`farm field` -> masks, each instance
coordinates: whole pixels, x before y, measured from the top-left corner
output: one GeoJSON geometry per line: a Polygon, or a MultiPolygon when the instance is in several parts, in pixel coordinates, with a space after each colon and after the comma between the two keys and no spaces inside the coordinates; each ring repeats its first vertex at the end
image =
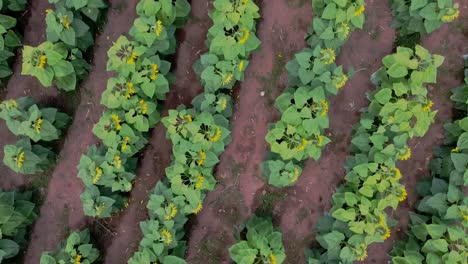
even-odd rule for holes
{"type": "Polygon", "coordinates": [[[396,47],[411,41],[411,34],[404,35],[405,25],[394,28],[396,0],[269,0],[98,0],[79,1],[51,0],[4,0],[0,12],[18,19],[15,29],[21,40],[10,59],[12,75],[0,81],[0,147],[0,195],[0,263],[84,263],[129,264],[234,263],[388,263],[466,263],[468,242],[467,230],[468,100],[468,65],[463,56],[468,53],[468,1],[406,0],[419,11],[429,3],[446,5],[436,9],[442,22],[433,22],[433,32],[425,32],[406,49],[396,47]],[[295,121],[286,120],[291,106],[300,110],[319,105],[323,108],[313,117],[315,124],[293,133],[298,144],[281,150],[282,135],[272,140],[276,130],[295,121]],[[352,191],[358,172],[353,168],[363,164],[388,172],[398,172],[401,177],[383,186],[371,185],[371,190],[352,191]],[[379,111],[396,101],[403,102],[408,120],[392,127],[398,109],[386,116],[379,111]],[[421,205],[422,196],[438,195],[449,190],[437,215],[421,205]],[[424,225],[424,240],[415,232],[422,246],[398,247],[410,233],[424,225]],[[352,201],[362,197],[375,207],[355,217],[352,201]],[[308,29],[326,22],[335,25],[330,38],[308,29]],[[339,21],[336,10],[347,7],[351,9],[345,20],[339,21]],[[443,216],[452,204],[457,208],[457,215],[447,220],[443,216]],[[445,180],[424,185],[417,184],[430,176],[445,180]],[[320,101],[297,103],[304,96],[320,97],[320,101]],[[383,196],[384,191],[395,187],[399,196],[383,196]],[[416,222],[415,212],[435,223],[416,222]],[[380,134],[365,125],[388,128],[380,134]],[[383,235],[365,233],[368,228],[383,231],[383,235]],[[310,67],[303,75],[303,54],[310,67]],[[308,94],[319,85],[322,95],[308,94]],[[26,116],[24,128],[14,123],[26,116]],[[437,241],[445,245],[425,243],[425,238],[437,241]],[[378,145],[391,145],[392,149],[376,149],[378,145]],[[50,69],[52,76],[43,76],[43,69],[50,69]],[[284,165],[275,172],[273,162],[284,165]],[[72,250],[63,249],[66,238],[72,250]],[[456,239],[448,238],[457,232],[462,235],[456,239]],[[397,96],[396,87],[406,90],[397,96]],[[424,77],[413,77],[424,70],[424,77]],[[66,33],[75,28],[72,38],[66,33]],[[446,167],[436,165],[442,159],[446,167]],[[353,248],[353,243],[364,248],[353,248]]]}

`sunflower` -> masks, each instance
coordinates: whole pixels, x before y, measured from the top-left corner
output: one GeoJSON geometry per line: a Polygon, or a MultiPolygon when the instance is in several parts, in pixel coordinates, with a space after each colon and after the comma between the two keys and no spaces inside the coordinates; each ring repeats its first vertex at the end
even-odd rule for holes
{"type": "Polygon", "coordinates": [[[335,87],[338,89],[342,88],[346,83],[348,80],[348,76],[346,74],[342,73],[342,74],[339,78],[337,77],[333,77],[334,83],[335,83],[335,87]]]}
{"type": "Polygon", "coordinates": [[[295,148],[299,151],[303,151],[307,145],[308,143],[308,142],[305,138],[303,139],[302,140],[302,141],[300,145],[295,148]]]}
{"type": "Polygon", "coordinates": [[[22,167],[24,163],[25,156],[25,152],[23,150],[17,157],[17,164],[18,168],[22,168],[22,167]]]}
{"type": "Polygon", "coordinates": [[[192,212],[192,213],[197,214],[203,209],[203,206],[201,201],[199,201],[198,205],[192,212]]]}
{"type": "Polygon", "coordinates": [[[299,175],[299,170],[296,166],[293,171],[293,176],[290,181],[291,183],[295,183],[298,179],[299,175]]]}
{"type": "Polygon", "coordinates": [[[411,156],[412,152],[410,148],[406,146],[405,149],[405,154],[399,156],[399,159],[404,161],[409,159],[411,156]]]}
{"type": "Polygon", "coordinates": [[[43,123],[43,119],[41,118],[39,118],[35,123],[34,127],[36,132],[39,133],[40,133],[42,124],[43,123]]]}
{"type": "Polygon", "coordinates": [[[238,67],[238,71],[241,72],[242,72],[244,68],[244,63],[245,65],[244,60],[241,60],[239,63],[238,67]]]}
{"type": "Polygon", "coordinates": [[[118,155],[114,156],[114,159],[115,165],[117,169],[120,169],[121,167],[122,162],[120,156],[116,156],[118,155]]]}
{"type": "Polygon", "coordinates": [[[361,5],[355,12],[355,16],[360,16],[365,10],[365,6],[363,5],[361,5]]]}
{"type": "Polygon", "coordinates": [[[124,151],[128,148],[128,144],[129,144],[131,139],[129,138],[131,137],[126,136],[124,139],[124,141],[121,147],[121,150],[124,151]]]}
{"type": "Polygon", "coordinates": [[[276,256],[272,253],[270,253],[269,256],[270,264],[277,264],[276,256]]]}
{"type": "Polygon", "coordinates": [[[162,237],[165,244],[168,245],[172,244],[172,234],[167,230],[165,229],[160,232],[160,233],[162,237]]]}
{"type": "Polygon", "coordinates": [[[139,103],[139,104],[141,108],[141,113],[143,114],[147,114],[147,104],[144,100],[140,100],[139,103]]]}
{"type": "Polygon", "coordinates": [[[341,25],[339,29],[339,32],[343,32],[344,36],[344,38],[347,38],[348,37],[350,32],[350,28],[348,24],[344,22],[342,23],[341,24],[341,25]]]}
{"type": "Polygon", "coordinates": [[[323,137],[320,135],[316,135],[316,139],[317,143],[316,145],[319,147],[321,147],[323,144],[323,137]]]}
{"type": "Polygon", "coordinates": [[[132,82],[127,82],[126,84],[127,90],[126,94],[126,98],[129,99],[135,94],[134,85],[132,82]]]}
{"type": "Polygon", "coordinates": [[[62,17],[62,25],[66,28],[64,29],[69,29],[70,27],[70,22],[67,16],[66,15],[62,17]]]}
{"type": "Polygon", "coordinates": [[[243,34],[242,35],[242,36],[238,41],[239,44],[243,44],[249,39],[250,33],[248,29],[246,28],[244,28],[241,30],[243,34]]]}
{"type": "Polygon", "coordinates": [[[150,79],[154,81],[157,77],[159,73],[159,69],[157,64],[151,64],[152,74],[151,72],[150,79]]]}
{"type": "Polygon", "coordinates": [[[81,264],[81,262],[82,256],[79,254],[77,254],[75,258],[75,264],[81,264]]]}
{"type": "Polygon", "coordinates": [[[177,211],[178,211],[176,206],[172,203],[170,203],[167,208],[169,209],[169,214],[165,214],[164,217],[165,220],[170,220],[174,219],[175,215],[176,217],[177,211]]]}
{"type": "Polygon", "coordinates": [[[217,126],[216,131],[214,136],[208,136],[208,139],[213,142],[216,142],[220,140],[222,133],[221,129],[218,127],[217,126]]]}
{"type": "Polygon", "coordinates": [[[197,161],[197,165],[199,166],[203,166],[205,163],[206,157],[206,153],[204,151],[200,151],[202,152],[199,152],[200,159],[197,161]]]}
{"type": "Polygon", "coordinates": [[[402,175],[401,176],[401,172],[398,168],[394,167],[396,168],[392,168],[391,171],[393,172],[393,176],[395,180],[399,180],[400,179],[402,175]]]}
{"type": "Polygon", "coordinates": [[[44,69],[45,65],[46,67],[47,61],[47,56],[45,55],[41,55],[39,59],[39,61],[38,68],[43,69],[44,69]]]}
{"type": "Polygon", "coordinates": [[[407,196],[407,192],[405,188],[403,187],[402,187],[399,192],[401,194],[398,197],[399,202],[404,202],[402,201],[406,200],[407,196]]]}
{"type": "Polygon", "coordinates": [[[424,106],[422,108],[423,111],[428,111],[432,109],[430,108],[432,108],[434,104],[432,100],[428,100],[430,101],[424,106]]]}
{"type": "Polygon", "coordinates": [[[115,123],[115,127],[116,131],[120,131],[122,127],[120,123],[121,123],[121,121],[118,115],[114,114],[113,115],[112,113],[111,118],[114,122],[115,123]]]}
{"type": "Polygon", "coordinates": [[[454,10],[455,9],[450,9],[449,12],[450,13],[452,14],[449,14],[442,16],[441,21],[444,22],[450,22],[454,20],[459,17],[460,11],[458,9],[454,10]]]}
{"type": "Polygon", "coordinates": [[[132,52],[130,57],[127,61],[127,64],[134,64],[137,58],[138,58],[138,54],[136,52],[132,52]]]}
{"type": "Polygon", "coordinates": [[[102,168],[98,167],[96,167],[95,170],[95,174],[93,178],[93,184],[97,184],[101,178],[103,174],[103,172],[102,168]]]}
{"type": "Polygon", "coordinates": [[[155,33],[158,38],[161,34],[164,28],[164,27],[161,20],[159,20],[156,22],[155,33]]]}
{"type": "Polygon", "coordinates": [[[200,173],[197,177],[197,181],[195,185],[195,189],[201,189],[203,186],[204,180],[205,180],[203,175],[201,174],[200,173]]]}
{"type": "Polygon", "coordinates": [[[322,49],[320,52],[321,56],[322,54],[321,60],[323,64],[327,65],[332,63],[335,61],[336,57],[335,51],[331,48],[326,48],[328,49],[322,49]]]}
{"type": "Polygon", "coordinates": [[[329,108],[328,102],[325,100],[320,100],[320,103],[322,107],[321,116],[323,117],[327,115],[329,108]]]}
{"type": "Polygon", "coordinates": [[[363,243],[361,243],[360,246],[361,251],[362,251],[361,253],[358,257],[358,261],[364,261],[367,257],[368,255],[366,245],[363,243]]]}
{"type": "Polygon", "coordinates": [[[228,85],[233,79],[234,75],[232,73],[229,73],[223,78],[222,83],[223,87],[224,85],[228,85]]]}

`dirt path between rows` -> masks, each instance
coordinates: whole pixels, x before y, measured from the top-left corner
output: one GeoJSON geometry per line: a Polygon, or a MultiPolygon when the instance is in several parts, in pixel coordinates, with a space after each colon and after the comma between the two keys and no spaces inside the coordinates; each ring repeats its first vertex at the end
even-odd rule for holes
{"type": "MultiPolygon", "coordinates": [[[[139,222],[148,218],[146,206],[150,193],[158,181],[165,178],[165,168],[170,165],[172,152],[172,144],[166,138],[166,128],[160,123],[152,132],[150,142],[142,156],[139,163],[136,181],[130,195],[129,206],[120,215],[114,216],[110,222],[104,223],[112,232],[101,242],[104,249],[104,263],[113,264],[125,264],[137,249],[142,236],[139,226],[139,222]]],[[[191,100],[203,90],[196,75],[192,70],[192,66],[206,50],[205,46],[206,34],[211,22],[208,16],[209,2],[205,0],[191,0],[192,11],[190,18],[182,29],[177,32],[178,47],[176,57],[171,61],[176,77],[176,83],[171,86],[162,116],[167,115],[167,109],[174,109],[181,104],[190,105],[191,100]]]]}
{"type": "Polygon", "coordinates": [[[295,1],[273,0],[259,3],[262,18],[257,25],[257,34],[262,42],[261,49],[253,53],[247,70],[245,79],[241,84],[234,108],[234,114],[231,120],[232,128],[232,142],[226,149],[222,156],[215,175],[218,182],[216,189],[208,194],[202,211],[194,219],[189,238],[189,248],[187,258],[189,263],[230,263],[230,259],[227,253],[228,248],[234,243],[233,234],[235,225],[239,224],[253,213],[254,194],[264,185],[259,166],[263,161],[267,145],[264,139],[268,123],[279,117],[273,106],[274,100],[282,91],[286,87],[287,79],[285,64],[291,58],[293,54],[307,45],[303,39],[312,18],[311,5],[306,1],[295,1]]]}
{"type": "MultiPolygon", "coordinates": [[[[19,97],[26,96],[32,97],[39,102],[46,105],[57,105],[57,101],[58,92],[56,88],[44,89],[34,77],[25,76],[21,76],[22,58],[21,50],[18,50],[13,67],[13,74],[3,92],[1,100],[8,99],[15,99],[19,97]]],[[[24,31],[24,37],[23,44],[35,46],[41,43],[45,40],[45,10],[50,7],[48,1],[31,1],[29,8],[30,15],[27,21],[24,31]]],[[[30,177],[15,173],[1,162],[0,163],[0,170],[2,173],[0,183],[0,188],[7,190],[13,189],[25,186],[29,182],[30,177]]],[[[8,129],[4,121],[0,119],[0,161],[4,159],[3,147],[7,144],[14,144],[17,139],[8,129]]]]}
{"type": "Polygon", "coordinates": [[[74,119],[59,155],[59,160],[53,172],[48,186],[47,197],[40,211],[40,216],[34,226],[30,244],[26,256],[25,263],[38,264],[41,253],[45,250],[54,250],[59,242],[68,234],[69,229],[75,229],[83,227],[89,221],[83,214],[81,201],[79,197],[83,189],[83,184],[77,176],[77,166],[82,155],[90,145],[97,142],[91,131],[93,126],[98,120],[104,107],[100,105],[101,94],[106,87],[106,83],[110,75],[106,70],[107,52],[112,43],[121,35],[127,33],[134,19],[137,0],[128,1],[122,0],[110,1],[107,23],[101,35],[97,38],[94,53],[94,64],[88,79],[83,82],[80,89],[81,101],[75,112],[74,119]]]}
{"type": "Polygon", "coordinates": [[[424,138],[414,140],[410,143],[412,150],[412,156],[410,160],[406,162],[401,162],[398,164],[403,176],[402,181],[408,191],[408,199],[402,203],[394,213],[393,216],[399,220],[399,224],[392,230],[392,236],[389,240],[382,244],[374,244],[369,249],[369,257],[366,263],[387,263],[390,259],[388,254],[392,248],[394,240],[403,238],[408,227],[409,216],[408,213],[412,211],[418,200],[416,192],[416,184],[418,180],[429,175],[428,166],[431,159],[434,148],[443,144],[444,132],[443,125],[452,118],[452,114],[453,105],[450,99],[452,89],[462,84],[463,80],[463,69],[464,67],[462,55],[468,53],[468,47],[466,44],[468,37],[468,4],[461,5],[461,17],[450,25],[445,25],[439,30],[423,38],[421,44],[433,53],[439,54],[445,56],[445,61],[438,73],[438,84],[429,86],[429,96],[434,102],[434,109],[438,111],[435,121],[424,138]]]}

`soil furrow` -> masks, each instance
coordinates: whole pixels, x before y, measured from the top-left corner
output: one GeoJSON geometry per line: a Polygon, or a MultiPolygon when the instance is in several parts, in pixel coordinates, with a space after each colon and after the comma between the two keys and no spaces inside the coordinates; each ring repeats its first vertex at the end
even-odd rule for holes
{"type": "MultiPolygon", "coordinates": [[[[139,226],[139,222],[148,218],[146,206],[150,193],[158,181],[165,178],[165,168],[171,164],[172,145],[165,135],[166,131],[165,127],[160,122],[152,132],[150,142],[139,162],[137,177],[129,199],[129,206],[119,215],[114,217],[108,224],[113,233],[107,240],[109,245],[105,245],[105,256],[104,263],[115,264],[126,263],[137,249],[142,236],[139,226]]],[[[168,109],[174,109],[181,104],[190,105],[191,100],[203,90],[197,76],[192,70],[192,66],[206,50],[205,46],[206,34],[211,22],[208,16],[209,2],[205,0],[192,0],[191,4],[192,8],[191,15],[184,27],[178,31],[177,36],[178,45],[177,54],[172,62],[177,83],[171,85],[162,116],[167,115],[168,109]]]]}
{"type": "Polygon", "coordinates": [[[268,123],[277,118],[278,114],[273,106],[274,100],[287,85],[287,75],[284,66],[291,58],[293,54],[306,46],[304,39],[308,26],[313,18],[310,4],[306,1],[293,1],[275,0],[258,3],[263,18],[257,24],[257,34],[262,42],[260,50],[253,53],[243,82],[240,83],[240,90],[238,95],[235,99],[234,114],[231,119],[232,131],[232,141],[223,154],[215,173],[218,183],[216,189],[208,194],[204,204],[204,209],[194,218],[189,238],[188,263],[230,263],[228,249],[234,242],[232,235],[234,231],[234,225],[238,225],[253,213],[254,194],[265,184],[259,166],[263,162],[267,147],[265,139],[268,123]]]}
{"type": "Polygon", "coordinates": [[[429,97],[433,100],[434,104],[433,109],[438,111],[435,121],[424,138],[413,140],[411,145],[412,153],[411,159],[407,162],[400,162],[399,167],[403,176],[402,181],[408,192],[408,199],[403,202],[392,215],[400,222],[392,231],[392,237],[384,243],[371,245],[368,250],[369,256],[366,263],[387,263],[390,258],[388,254],[392,248],[394,240],[405,238],[405,232],[408,228],[409,212],[413,211],[418,199],[416,192],[416,185],[417,181],[424,177],[429,175],[428,167],[429,163],[433,156],[433,149],[443,144],[444,134],[443,125],[452,118],[452,113],[453,105],[450,99],[452,89],[462,84],[463,80],[463,71],[464,67],[462,55],[468,53],[468,48],[466,42],[468,35],[468,5],[461,5],[460,12],[463,15],[457,20],[450,24],[446,24],[440,29],[423,38],[421,44],[433,54],[439,54],[445,57],[445,61],[438,72],[438,80],[437,84],[429,86],[429,97]]]}
{"type": "Polygon", "coordinates": [[[29,247],[27,253],[25,263],[38,263],[41,253],[45,250],[54,250],[59,242],[66,236],[69,230],[83,227],[88,220],[83,213],[80,197],[83,187],[81,180],[77,176],[77,166],[82,155],[90,145],[97,142],[92,133],[92,127],[100,118],[103,108],[100,104],[101,94],[106,87],[106,83],[111,74],[106,71],[107,51],[112,44],[119,36],[128,32],[135,16],[135,8],[137,0],[128,1],[122,0],[110,1],[110,6],[107,18],[107,22],[101,35],[96,39],[94,53],[94,64],[88,78],[81,84],[80,93],[81,100],[74,115],[74,119],[59,155],[59,159],[53,172],[48,186],[46,199],[40,211],[40,215],[34,226],[29,247]]]}

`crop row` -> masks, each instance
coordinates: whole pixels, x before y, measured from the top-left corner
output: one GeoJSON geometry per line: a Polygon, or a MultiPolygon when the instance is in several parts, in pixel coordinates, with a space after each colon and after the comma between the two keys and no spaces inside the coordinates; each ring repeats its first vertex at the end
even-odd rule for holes
{"type": "Polygon", "coordinates": [[[408,48],[398,47],[396,53],[384,57],[382,61],[384,66],[374,73],[371,80],[378,88],[369,94],[370,105],[362,115],[359,124],[355,127],[351,145],[352,156],[348,157],[345,165],[346,173],[343,185],[338,188],[332,199],[333,205],[329,213],[320,220],[317,229],[319,234],[317,240],[321,247],[313,250],[308,262],[317,263],[336,261],[348,263],[358,260],[363,261],[367,256],[367,245],[376,242],[382,242],[390,237],[389,218],[386,208],[396,208],[401,201],[405,200],[407,195],[406,189],[399,181],[402,176],[400,171],[396,166],[397,160],[407,160],[412,156],[408,143],[411,138],[424,136],[434,119],[436,112],[431,110],[433,103],[427,96],[426,83],[436,83],[437,69],[443,62],[444,58],[438,55],[432,55],[421,46],[416,46],[414,50],[408,48]]]}
{"type": "Polygon", "coordinates": [[[193,214],[198,214],[202,209],[206,192],[214,189],[216,182],[213,174],[213,170],[226,146],[231,141],[230,134],[229,118],[232,113],[232,101],[230,95],[235,82],[243,80],[243,73],[248,64],[248,59],[251,53],[259,47],[260,41],[255,35],[256,20],[260,17],[258,8],[252,0],[217,0],[213,2],[214,10],[209,13],[214,25],[208,30],[207,43],[210,51],[202,56],[194,66],[195,71],[199,74],[201,82],[204,87],[204,92],[192,100],[193,109],[182,105],[175,110],[170,110],[169,115],[161,120],[167,129],[167,137],[172,141],[173,149],[172,164],[166,168],[166,179],[158,183],[151,196],[147,207],[150,214],[150,219],[139,223],[144,236],[138,250],[129,262],[134,264],[158,261],[164,263],[187,263],[183,260],[185,252],[184,226],[189,216],[193,214]]]}
{"type": "Polygon", "coordinates": [[[362,29],[365,18],[364,14],[365,6],[364,0],[351,1],[345,0],[317,0],[312,2],[314,11],[317,15],[314,19],[306,37],[309,47],[297,53],[294,57],[286,66],[288,73],[288,88],[276,99],[275,106],[281,113],[281,119],[270,126],[266,139],[270,146],[272,154],[262,166],[264,175],[269,179],[269,183],[277,187],[283,187],[293,185],[298,179],[302,171],[302,161],[311,158],[319,160],[323,149],[331,140],[324,134],[329,125],[329,96],[337,94],[346,83],[349,77],[344,71],[342,67],[335,64],[335,59],[341,48],[356,28],[362,29]]]}
{"type": "Polygon", "coordinates": [[[0,3],[0,87],[4,87],[12,73],[12,69],[13,57],[16,49],[22,45],[22,42],[18,27],[18,18],[22,17],[22,12],[26,9],[27,0],[5,0],[0,3]]]}
{"type": "Polygon", "coordinates": [[[135,156],[146,144],[149,130],[159,121],[160,102],[165,100],[165,96],[169,89],[169,78],[170,63],[161,58],[175,53],[176,44],[175,35],[176,28],[182,26],[190,11],[190,4],[185,0],[170,1],[160,0],[141,0],[136,7],[138,17],[131,28],[130,33],[134,40],[129,40],[126,36],[121,36],[108,51],[107,70],[115,72],[117,77],[109,78],[106,89],[101,96],[101,103],[107,107],[97,124],[93,127],[93,134],[103,141],[101,146],[94,145],[89,148],[87,154],[82,155],[78,168],[78,175],[85,185],[85,189],[81,196],[85,215],[101,218],[109,217],[113,213],[124,208],[128,203],[125,194],[132,189],[132,183],[136,176],[136,160],[135,156]]]}
{"type": "Polygon", "coordinates": [[[434,158],[429,165],[431,176],[424,179],[420,182],[416,189],[420,197],[415,212],[410,213],[410,226],[405,240],[397,241],[391,253],[393,263],[398,264],[435,263],[468,263],[468,235],[468,200],[464,192],[468,184],[468,70],[468,58],[465,58],[465,85],[455,89],[451,99],[456,103],[458,120],[445,124],[446,133],[444,146],[434,152],[434,158]]]}
{"type": "Polygon", "coordinates": [[[67,91],[75,90],[78,83],[86,77],[91,67],[86,60],[87,51],[94,45],[94,34],[97,30],[98,24],[103,15],[107,5],[103,0],[82,0],[78,1],[60,0],[49,0],[49,3],[54,4],[54,10],[50,9],[46,10],[46,30],[47,40],[37,47],[25,46],[23,52],[22,74],[36,77],[44,87],[50,87],[55,83],[60,90],[67,91]]]}

